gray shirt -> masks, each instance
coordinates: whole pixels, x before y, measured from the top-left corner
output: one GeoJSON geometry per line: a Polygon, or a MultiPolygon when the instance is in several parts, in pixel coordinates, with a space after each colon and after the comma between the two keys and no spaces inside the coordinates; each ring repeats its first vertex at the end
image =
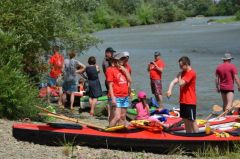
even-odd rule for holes
{"type": "Polygon", "coordinates": [[[78,60],[72,59],[65,59],[64,62],[64,75],[63,77],[64,81],[76,81],[76,77],[77,75],[76,71],[78,66],[79,66],[85,67],[85,65],[84,65],[80,62],[78,60]]]}

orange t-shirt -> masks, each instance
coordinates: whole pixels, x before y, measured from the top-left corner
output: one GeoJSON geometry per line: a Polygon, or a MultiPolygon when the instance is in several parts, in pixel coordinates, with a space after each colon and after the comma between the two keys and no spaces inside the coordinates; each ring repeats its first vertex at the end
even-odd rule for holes
{"type": "Polygon", "coordinates": [[[115,97],[124,97],[128,96],[128,83],[127,79],[125,75],[119,68],[111,66],[112,67],[108,67],[106,71],[106,78],[108,82],[113,82],[113,92],[115,97]]]}
{"type": "Polygon", "coordinates": [[[62,74],[62,70],[64,62],[64,59],[62,55],[60,55],[57,51],[49,60],[49,64],[52,65],[51,68],[50,74],[49,74],[51,78],[56,78],[62,74]]]}
{"type": "MultiPolygon", "coordinates": [[[[162,78],[162,73],[158,71],[154,65],[153,64],[149,64],[150,72],[150,78],[153,80],[161,80],[162,78]]],[[[163,60],[160,59],[160,60],[155,61],[156,65],[161,68],[164,68],[165,65],[163,60]]]]}
{"type": "Polygon", "coordinates": [[[187,83],[184,86],[180,87],[180,102],[181,104],[185,104],[196,105],[197,101],[196,92],[196,72],[192,69],[186,72],[182,72],[181,78],[187,83]]]}

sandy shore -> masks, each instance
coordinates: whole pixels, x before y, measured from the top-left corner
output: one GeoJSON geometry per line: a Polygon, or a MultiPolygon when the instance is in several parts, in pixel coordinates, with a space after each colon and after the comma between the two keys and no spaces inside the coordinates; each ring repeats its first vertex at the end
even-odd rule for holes
{"type": "MultiPolygon", "coordinates": [[[[15,121],[11,121],[3,119],[0,119],[0,159],[8,159],[6,158],[14,159],[27,159],[31,158],[38,159],[65,159],[69,158],[86,159],[166,159],[187,159],[191,157],[176,155],[165,155],[149,153],[141,152],[128,152],[115,150],[105,149],[96,149],[82,146],[78,146],[64,145],[59,147],[49,146],[40,145],[27,142],[17,141],[12,135],[12,124],[17,122],[15,121]]],[[[101,125],[107,125],[106,118],[100,118],[90,117],[87,113],[83,113],[79,116],[82,120],[86,121],[101,125]]]]}

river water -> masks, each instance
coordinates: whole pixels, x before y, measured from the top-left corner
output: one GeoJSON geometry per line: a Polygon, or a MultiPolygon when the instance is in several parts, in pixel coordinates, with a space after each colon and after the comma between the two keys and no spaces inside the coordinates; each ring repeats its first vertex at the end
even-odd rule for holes
{"type": "MultiPolygon", "coordinates": [[[[214,80],[215,78],[215,69],[218,64],[222,62],[221,58],[226,51],[230,51],[235,59],[233,62],[240,70],[240,23],[224,24],[208,24],[207,22],[209,18],[190,18],[184,21],[146,26],[141,26],[128,28],[112,29],[101,31],[94,34],[104,41],[97,48],[93,48],[86,52],[86,54],[80,56],[80,61],[86,64],[89,56],[96,56],[98,65],[100,65],[104,57],[104,52],[105,48],[110,46],[119,51],[126,51],[130,52],[130,63],[132,66],[133,88],[137,90],[143,90],[147,92],[148,96],[152,96],[150,88],[150,82],[147,70],[147,66],[150,61],[153,60],[153,51],[160,51],[165,62],[166,66],[163,75],[163,89],[165,93],[170,82],[176,75],[180,71],[177,62],[181,56],[189,56],[192,63],[192,67],[197,71],[197,91],[198,101],[197,112],[206,115],[209,113],[213,104],[222,104],[220,94],[216,93],[214,80]]],[[[174,93],[170,100],[164,97],[164,102],[175,106],[178,102],[178,97],[179,89],[177,85],[174,90],[174,93]]],[[[104,76],[102,72],[100,76],[102,84],[104,80],[104,76]]],[[[235,96],[236,98],[240,98],[239,92],[236,91],[235,96]]],[[[104,83],[103,88],[105,89],[104,83]]]]}

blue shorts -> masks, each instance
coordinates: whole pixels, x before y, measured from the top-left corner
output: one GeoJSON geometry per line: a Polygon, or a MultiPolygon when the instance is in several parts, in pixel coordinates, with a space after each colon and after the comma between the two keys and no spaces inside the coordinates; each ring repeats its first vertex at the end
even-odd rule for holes
{"type": "Polygon", "coordinates": [[[56,86],[57,84],[57,78],[51,78],[53,77],[48,76],[48,86],[53,87],[51,86],[56,86]]]}
{"type": "Polygon", "coordinates": [[[126,97],[120,98],[116,97],[116,106],[119,108],[128,108],[129,106],[129,97],[128,96],[126,97]]]}
{"type": "Polygon", "coordinates": [[[77,86],[76,81],[64,81],[63,84],[63,92],[69,92],[67,93],[77,92],[77,86]]]}

